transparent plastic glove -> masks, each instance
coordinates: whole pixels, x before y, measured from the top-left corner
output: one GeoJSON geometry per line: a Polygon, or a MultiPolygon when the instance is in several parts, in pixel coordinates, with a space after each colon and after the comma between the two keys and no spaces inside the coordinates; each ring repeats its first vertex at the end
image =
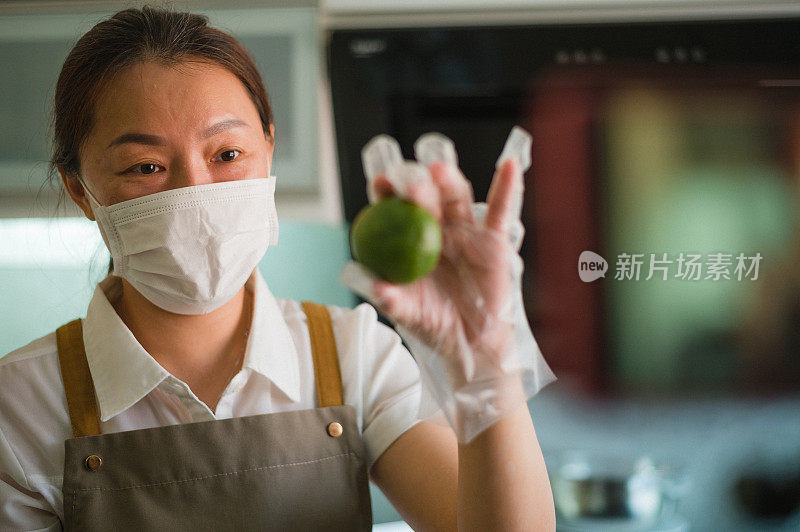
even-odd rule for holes
{"type": "Polygon", "coordinates": [[[362,153],[372,202],[389,195],[399,195],[428,209],[441,224],[443,239],[442,255],[436,268],[426,277],[407,285],[397,285],[375,278],[358,263],[348,263],[342,271],[342,282],[352,290],[368,300],[393,321],[419,365],[424,392],[420,408],[421,418],[429,417],[440,408],[461,442],[466,443],[495,422],[513,411],[555,378],[544,360],[528,325],[522,302],[521,285],[522,261],[517,252],[523,234],[519,217],[522,200],[522,164],[529,165],[530,137],[521,129],[515,127],[498,162],[486,204],[474,204],[471,185],[457,167],[457,158],[453,142],[439,134],[422,135],[415,145],[416,163],[403,161],[399,147],[390,137],[381,136],[368,143],[362,153]]]}

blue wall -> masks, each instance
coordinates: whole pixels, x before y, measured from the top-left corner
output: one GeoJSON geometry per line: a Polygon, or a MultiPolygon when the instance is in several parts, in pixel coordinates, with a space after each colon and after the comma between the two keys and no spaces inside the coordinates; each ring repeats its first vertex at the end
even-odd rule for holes
{"type": "MultiPolygon", "coordinates": [[[[47,257],[26,261],[18,254],[11,260],[7,249],[6,256],[0,258],[0,356],[54,330],[60,325],[79,316],[84,316],[96,282],[104,277],[102,256],[92,264],[59,259],[49,263],[47,257]]],[[[346,227],[281,221],[279,244],[269,249],[259,266],[272,292],[278,297],[313,300],[322,303],[351,307],[355,301],[352,295],[337,279],[342,266],[349,258],[346,227]]]]}

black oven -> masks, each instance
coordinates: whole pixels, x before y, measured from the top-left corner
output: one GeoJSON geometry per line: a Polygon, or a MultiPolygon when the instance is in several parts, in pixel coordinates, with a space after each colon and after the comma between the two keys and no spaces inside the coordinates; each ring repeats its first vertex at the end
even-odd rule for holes
{"type": "Polygon", "coordinates": [[[484,201],[496,158],[511,127],[520,124],[534,136],[523,214],[526,236],[521,253],[525,262],[524,296],[529,319],[544,354],[560,378],[573,379],[591,390],[633,393],[722,392],[745,389],[760,393],[800,388],[800,76],[800,15],[776,18],[575,23],[495,26],[350,29],[333,30],[329,35],[328,60],[345,217],[349,223],[367,202],[359,149],[376,134],[387,133],[399,140],[406,158],[413,158],[413,141],[425,131],[439,131],[454,140],[463,172],[472,181],[477,201],[484,201]],[[609,266],[605,277],[587,282],[581,279],[579,258],[585,250],[601,255],[609,266]],[[693,257],[695,270],[686,275],[693,257]]]}

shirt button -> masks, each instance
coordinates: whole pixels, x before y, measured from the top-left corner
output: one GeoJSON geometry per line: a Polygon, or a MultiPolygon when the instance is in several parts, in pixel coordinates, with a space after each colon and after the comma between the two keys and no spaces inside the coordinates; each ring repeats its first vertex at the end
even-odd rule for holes
{"type": "Polygon", "coordinates": [[[102,463],[102,459],[97,455],[90,455],[84,460],[84,464],[87,469],[92,472],[97,471],[101,467],[102,463]]]}
{"type": "Polygon", "coordinates": [[[327,430],[328,434],[332,437],[337,437],[341,436],[343,432],[343,428],[341,424],[337,422],[332,422],[327,425],[327,430]]]}

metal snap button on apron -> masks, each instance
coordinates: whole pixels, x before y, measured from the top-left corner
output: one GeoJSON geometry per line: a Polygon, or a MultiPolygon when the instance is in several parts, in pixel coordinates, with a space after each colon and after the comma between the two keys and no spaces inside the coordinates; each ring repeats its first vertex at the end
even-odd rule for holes
{"type": "Polygon", "coordinates": [[[332,437],[337,437],[341,436],[343,432],[343,428],[341,424],[337,422],[332,422],[327,425],[327,430],[328,434],[332,437]]]}
{"type": "Polygon", "coordinates": [[[96,455],[89,455],[84,461],[84,465],[88,470],[93,472],[98,470],[102,464],[102,460],[100,456],[96,455]]]}

